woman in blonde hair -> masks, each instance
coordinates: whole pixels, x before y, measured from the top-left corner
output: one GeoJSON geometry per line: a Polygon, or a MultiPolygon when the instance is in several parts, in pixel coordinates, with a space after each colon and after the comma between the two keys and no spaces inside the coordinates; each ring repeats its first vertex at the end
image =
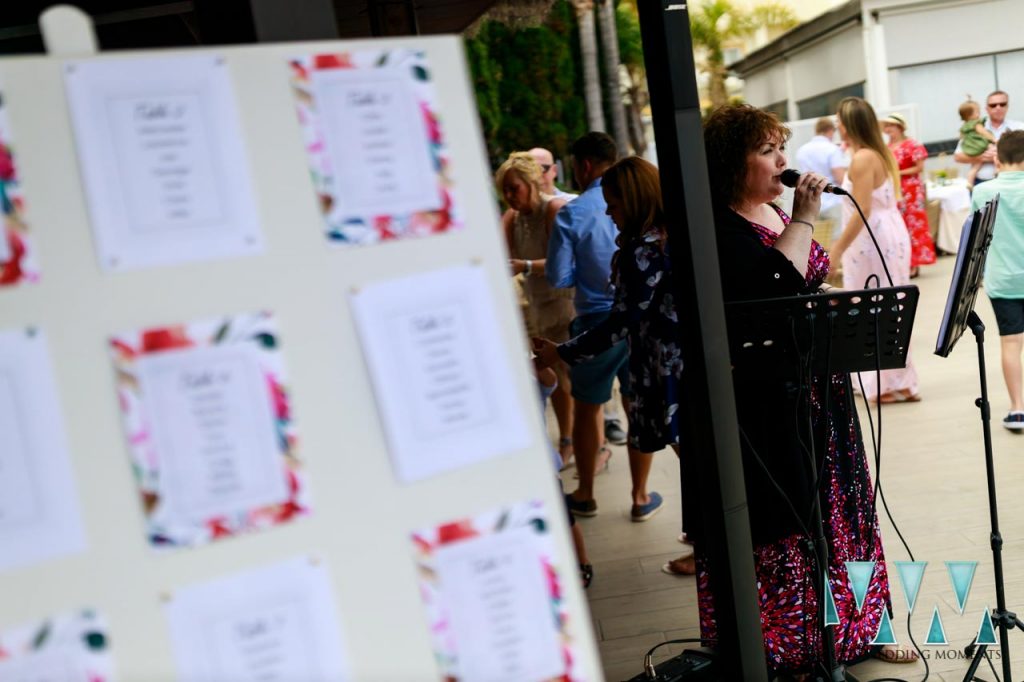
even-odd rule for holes
{"type": "MultiPolygon", "coordinates": [[[[534,333],[561,342],[569,339],[569,325],[575,315],[573,303],[574,289],[556,289],[550,286],[545,277],[547,246],[555,216],[566,201],[542,193],[542,169],[529,152],[513,152],[497,171],[495,178],[497,190],[509,208],[501,218],[510,257],[510,268],[513,275],[524,275],[523,285],[530,325],[534,333]]],[[[572,456],[573,408],[569,375],[564,364],[555,367],[559,383],[551,398],[559,429],[559,452],[565,466],[572,456]]]]}
{"type": "MultiPolygon", "coordinates": [[[[832,260],[842,262],[844,289],[864,289],[870,275],[876,275],[879,281],[871,286],[889,286],[880,252],[895,286],[908,285],[910,280],[911,245],[908,230],[899,210],[900,188],[900,172],[897,162],[883,139],[877,116],[869,103],[859,97],[848,97],[841,101],[838,108],[839,133],[851,150],[851,162],[843,186],[859,204],[878,244],[877,250],[850,200],[843,203],[843,231],[830,250],[832,260]]],[[[881,371],[879,386],[875,372],[861,372],[860,378],[866,398],[884,403],[890,403],[920,400],[917,374],[908,354],[907,368],[881,371]]]]}

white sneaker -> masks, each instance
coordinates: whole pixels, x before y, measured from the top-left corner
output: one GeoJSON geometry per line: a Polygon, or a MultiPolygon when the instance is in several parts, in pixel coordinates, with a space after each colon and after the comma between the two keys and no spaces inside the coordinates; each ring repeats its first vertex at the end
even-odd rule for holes
{"type": "Polygon", "coordinates": [[[1016,432],[1024,431],[1024,412],[1010,412],[1002,421],[1003,426],[1007,429],[1016,432]]]}

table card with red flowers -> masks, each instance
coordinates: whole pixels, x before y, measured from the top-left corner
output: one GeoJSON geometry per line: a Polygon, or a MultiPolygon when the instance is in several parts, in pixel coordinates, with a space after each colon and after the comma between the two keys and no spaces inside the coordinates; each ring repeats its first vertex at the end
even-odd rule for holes
{"type": "Polygon", "coordinates": [[[105,270],[123,270],[256,254],[262,251],[262,239],[228,66],[224,59],[214,54],[140,59],[73,62],[65,65],[65,80],[83,184],[86,191],[100,265],[105,270]]]}
{"type": "Polygon", "coordinates": [[[55,379],[51,366],[45,336],[40,330],[0,331],[0,570],[22,567],[86,550],[86,546],[55,379]]]}
{"type": "Polygon", "coordinates": [[[249,570],[180,589],[169,595],[165,610],[171,632],[179,680],[350,680],[329,572],[322,562],[303,556],[272,565],[249,570]]]}
{"type": "Polygon", "coordinates": [[[447,232],[462,226],[458,208],[453,197],[449,152],[442,132],[441,119],[426,54],[422,51],[393,49],[310,55],[290,60],[291,79],[314,186],[326,224],[326,235],[333,244],[363,244],[447,232]]]}
{"type": "Polygon", "coordinates": [[[413,533],[419,578],[437,661],[442,679],[511,681],[580,680],[579,672],[573,668],[579,657],[571,634],[562,594],[561,577],[554,561],[554,544],[542,502],[525,502],[413,533]]]}
{"type": "Polygon", "coordinates": [[[85,610],[64,614],[38,622],[14,627],[0,632],[0,680],[15,682],[43,682],[51,680],[65,682],[109,682],[114,679],[114,669],[105,620],[93,611],[85,610]]]}
{"type": "Polygon", "coordinates": [[[486,270],[476,265],[461,265],[369,284],[352,295],[353,311],[386,433],[393,466],[400,481],[410,482],[526,448],[531,443],[526,419],[514,390],[514,377],[495,312],[486,270]]]}
{"type": "Polygon", "coordinates": [[[0,94],[0,222],[0,283],[0,287],[16,285],[20,283],[37,281],[40,275],[35,259],[34,248],[28,226],[23,217],[24,205],[15,159],[12,135],[8,120],[4,102],[0,94]]]}
{"type": "Polygon", "coordinates": [[[287,380],[274,317],[266,312],[140,330],[115,336],[109,343],[117,372],[118,391],[127,438],[147,520],[149,540],[156,546],[194,545],[251,530],[280,524],[309,511],[308,493],[301,474],[287,390],[287,380]]]}

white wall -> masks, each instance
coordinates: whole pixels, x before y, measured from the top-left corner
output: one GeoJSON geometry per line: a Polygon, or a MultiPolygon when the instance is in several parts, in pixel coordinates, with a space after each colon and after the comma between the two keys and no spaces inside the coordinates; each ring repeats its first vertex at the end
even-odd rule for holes
{"type": "Polygon", "coordinates": [[[863,81],[867,75],[863,58],[862,35],[859,25],[851,25],[850,27],[831,35],[790,57],[793,86],[793,98],[798,101],[842,87],[863,81]]]}
{"type": "Polygon", "coordinates": [[[1019,0],[984,0],[973,2],[950,2],[936,1],[914,4],[911,10],[896,8],[907,4],[906,0],[864,0],[864,7],[870,10],[877,9],[880,13],[880,20],[885,29],[887,55],[890,68],[934,61],[942,61],[968,56],[1021,49],[1024,45],[1022,30],[1024,26],[1024,3],[1019,0]]]}

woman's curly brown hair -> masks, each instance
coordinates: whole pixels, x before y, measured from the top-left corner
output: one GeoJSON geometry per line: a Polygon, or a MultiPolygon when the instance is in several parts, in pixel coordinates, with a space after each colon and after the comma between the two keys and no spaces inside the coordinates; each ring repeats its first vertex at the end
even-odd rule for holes
{"type": "Polygon", "coordinates": [[[713,204],[722,207],[732,207],[739,203],[745,187],[748,154],[767,141],[776,140],[787,141],[792,133],[774,114],[747,104],[724,105],[710,114],[704,125],[703,132],[713,204]]]}

